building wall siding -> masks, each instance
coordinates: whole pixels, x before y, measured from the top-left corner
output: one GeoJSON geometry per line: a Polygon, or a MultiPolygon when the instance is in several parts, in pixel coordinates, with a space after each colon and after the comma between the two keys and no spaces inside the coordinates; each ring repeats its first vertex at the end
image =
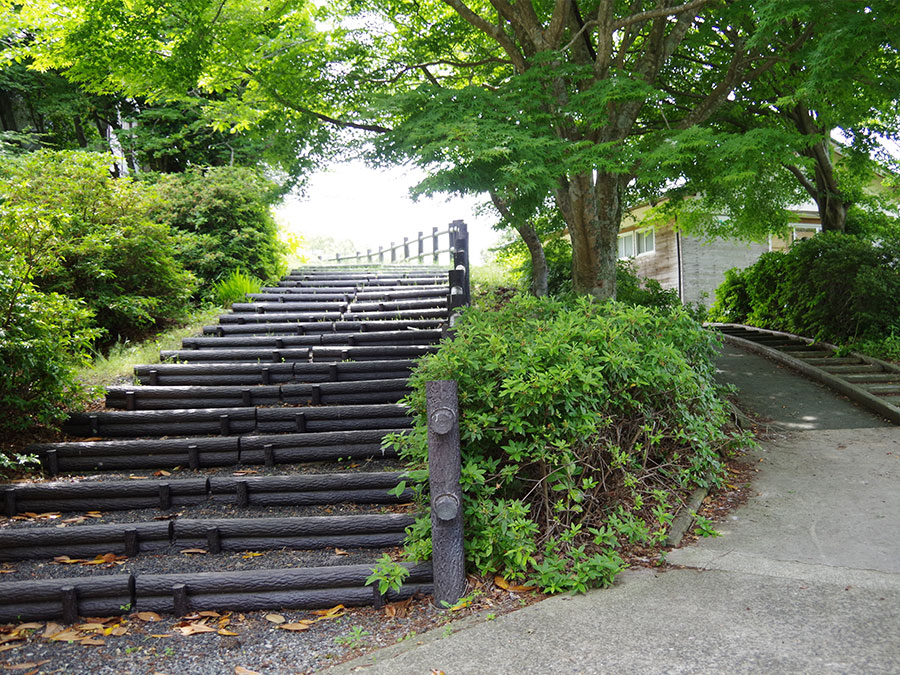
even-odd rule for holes
{"type": "Polygon", "coordinates": [[[672,227],[666,227],[655,230],[655,248],[654,252],[638,255],[632,259],[637,273],[640,277],[656,279],[664,289],[677,289],[678,283],[677,254],[676,235],[672,227]]]}
{"type": "Polygon", "coordinates": [[[703,302],[707,307],[715,300],[715,290],[724,280],[725,271],[735,267],[743,269],[754,263],[764,253],[770,249],[768,243],[748,243],[735,240],[717,239],[711,242],[688,236],[682,236],[682,246],[684,302],[703,302]]]}

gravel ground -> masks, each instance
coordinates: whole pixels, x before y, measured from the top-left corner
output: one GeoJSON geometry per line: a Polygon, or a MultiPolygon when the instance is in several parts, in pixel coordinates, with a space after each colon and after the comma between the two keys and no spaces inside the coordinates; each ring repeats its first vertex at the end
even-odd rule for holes
{"type": "MultiPolygon", "coordinates": [[[[374,649],[405,640],[417,641],[424,632],[471,614],[487,613],[485,619],[523,607],[542,598],[535,593],[517,594],[502,590],[488,581],[471,579],[470,605],[452,611],[433,607],[428,598],[416,598],[378,610],[371,608],[338,609],[331,617],[321,617],[309,611],[291,610],[237,614],[225,612],[188,615],[181,619],[164,616],[158,621],[148,621],[135,614],[113,619],[83,619],[82,629],[58,635],[64,628],[44,622],[0,627],[0,656],[0,667],[19,673],[118,675],[125,673],[148,675],[227,675],[312,673],[374,649]],[[308,630],[297,632],[279,627],[281,617],[285,624],[312,621],[308,630]],[[182,632],[202,623],[216,631],[183,636],[182,632]]],[[[454,630],[448,625],[443,630],[454,630]]]]}

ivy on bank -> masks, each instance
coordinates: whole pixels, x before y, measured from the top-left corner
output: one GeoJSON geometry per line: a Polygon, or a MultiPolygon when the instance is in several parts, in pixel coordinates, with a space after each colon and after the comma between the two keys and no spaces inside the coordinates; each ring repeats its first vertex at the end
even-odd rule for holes
{"type": "MultiPolygon", "coordinates": [[[[500,306],[468,308],[462,315],[454,340],[444,343],[437,354],[423,358],[410,380],[413,390],[407,401],[417,414],[411,434],[388,438],[408,464],[410,482],[421,483],[427,478],[425,381],[451,378],[458,381],[467,562],[477,571],[533,580],[546,592],[579,591],[611,583],[624,564],[620,551],[624,545],[662,542],[673,514],[686,491],[722,481],[724,454],[748,440],[743,435],[728,431],[728,410],[714,383],[712,360],[716,339],[680,308],[664,311],[612,302],[599,304],[583,299],[554,300],[517,296],[500,306]]],[[[427,559],[431,554],[428,510],[409,531],[407,553],[411,559],[427,559]]]]}

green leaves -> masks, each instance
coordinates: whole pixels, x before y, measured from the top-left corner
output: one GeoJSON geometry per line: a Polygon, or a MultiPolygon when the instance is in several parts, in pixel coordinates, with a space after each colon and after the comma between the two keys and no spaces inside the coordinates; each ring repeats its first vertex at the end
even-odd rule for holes
{"type": "MultiPolygon", "coordinates": [[[[411,435],[392,439],[408,466],[421,471],[427,465],[424,383],[432,379],[457,379],[459,388],[462,476],[467,558],[476,569],[513,579],[534,578],[545,591],[580,590],[609,583],[623,565],[616,549],[624,545],[654,543],[664,531],[680,492],[704,480],[716,481],[721,468],[720,454],[738,440],[725,431],[728,416],[714,386],[711,360],[715,340],[681,309],[655,310],[612,303],[602,305],[582,299],[542,300],[517,296],[496,307],[472,307],[464,311],[453,342],[444,342],[437,354],[423,358],[411,380],[414,391],[407,400],[418,416],[411,435]]],[[[430,551],[427,515],[409,533],[408,554],[418,556],[430,551]]]]}

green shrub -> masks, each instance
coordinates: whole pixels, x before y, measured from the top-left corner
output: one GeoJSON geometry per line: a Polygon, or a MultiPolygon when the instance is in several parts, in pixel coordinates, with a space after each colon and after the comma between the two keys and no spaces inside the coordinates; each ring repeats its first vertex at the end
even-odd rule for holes
{"type": "Polygon", "coordinates": [[[250,276],[244,273],[240,270],[234,270],[226,277],[215,283],[213,287],[213,291],[216,303],[229,308],[234,303],[245,299],[248,294],[253,293],[257,293],[261,290],[262,283],[259,279],[250,276]]]}
{"type": "Polygon", "coordinates": [[[876,242],[855,235],[827,232],[795,243],[787,253],[767,252],[752,266],[740,272],[730,271],[716,293],[717,300],[710,313],[714,320],[735,322],[791,332],[838,343],[880,339],[900,329],[900,238],[887,236],[876,242]]]}
{"type": "MultiPolygon", "coordinates": [[[[581,590],[610,583],[623,565],[618,549],[629,543],[660,542],[681,494],[694,486],[719,482],[722,472],[721,453],[742,439],[725,432],[727,413],[713,380],[714,338],[682,310],[661,311],[615,303],[597,304],[583,298],[563,301],[516,296],[494,310],[475,306],[463,311],[454,340],[442,344],[439,353],[423,358],[411,378],[413,393],[406,399],[417,415],[411,434],[389,438],[408,464],[410,481],[423,481],[426,467],[425,381],[451,378],[458,381],[467,562],[481,573],[498,573],[511,578],[530,577],[546,591],[581,590]]],[[[431,554],[427,513],[410,529],[407,552],[412,559],[425,559],[431,554]]]]}
{"type": "Polygon", "coordinates": [[[219,167],[193,170],[182,174],[160,176],[158,185],[162,198],[154,212],[155,218],[179,231],[178,260],[200,279],[199,294],[203,299],[213,299],[213,287],[216,282],[239,270],[268,282],[278,279],[285,271],[284,256],[285,248],[278,238],[278,229],[268,207],[277,194],[277,187],[254,170],[243,167],[219,167]]]}
{"type": "Polygon", "coordinates": [[[74,374],[74,368],[89,361],[89,348],[98,331],[89,327],[91,315],[81,302],[57,294],[40,292],[24,279],[21,271],[14,268],[8,259],[0,262],[0,432],[24,431],[36,425],[52,424],[64,416],[66,407],[75,407],[85,398],[85,392],[74,374]]]}
{"type": "Polygon", "coordinates": [[[84,300],[92,314],[94,323],[103,330],[103,343],[136,336],[185,313],[195,280],[175,259],[174,241],[167,226],[149,221],[148,212],[155,199],[153,191],[130,180],[110,178],[107,157],[96,153],[39,151],[8,160],[0,176],[0,237],[21,262],[24,276],[41,290],[84,300]]]}

